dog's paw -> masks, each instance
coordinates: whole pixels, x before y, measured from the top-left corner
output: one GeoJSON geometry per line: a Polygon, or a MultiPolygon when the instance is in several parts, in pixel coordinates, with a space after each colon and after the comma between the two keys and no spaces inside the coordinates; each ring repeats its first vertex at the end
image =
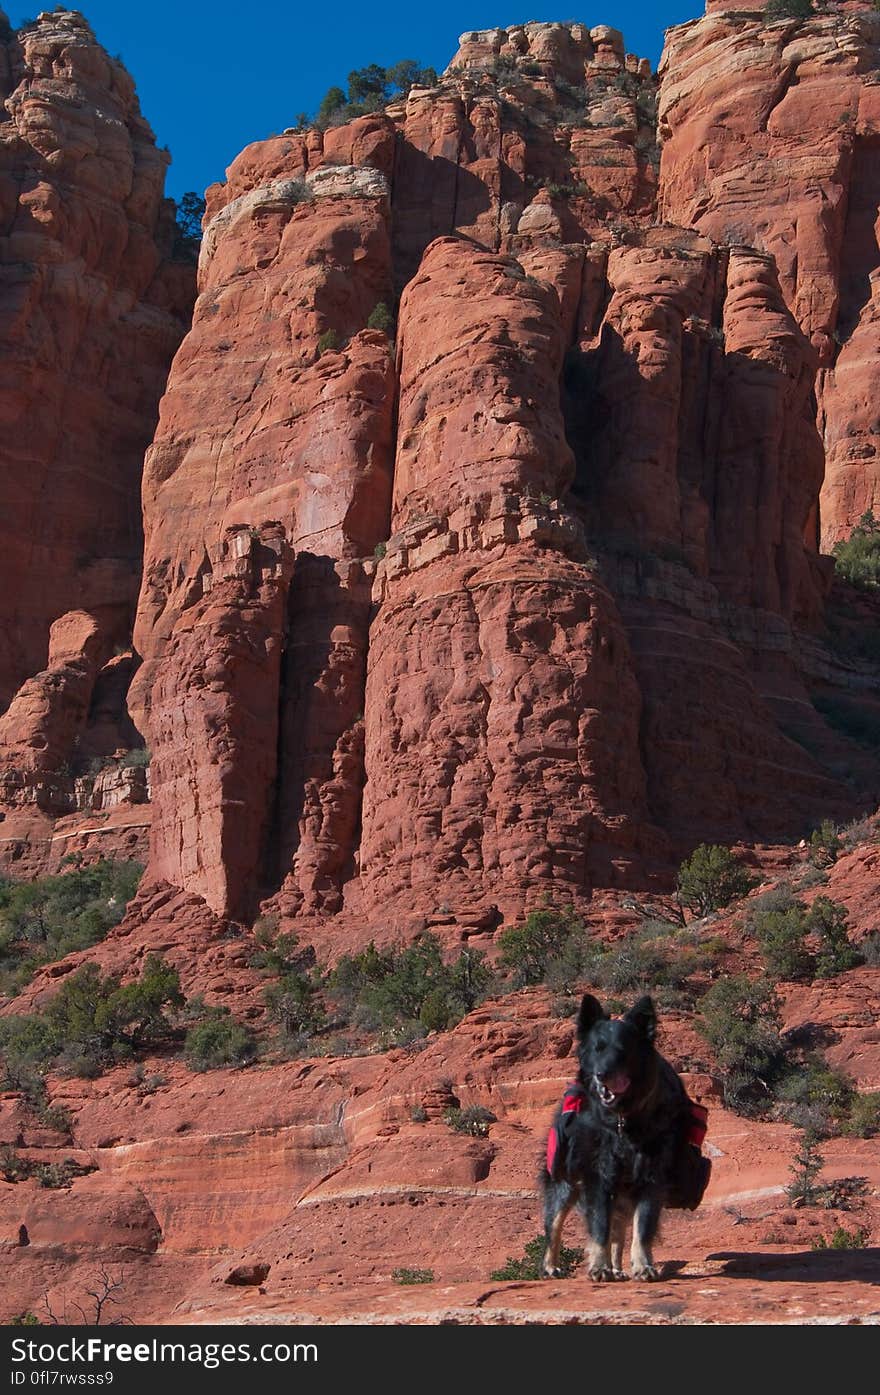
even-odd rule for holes
{"type": "Polygon", "coordinates": [[[652,1264],[646,1264],[637,1269],[633,1269],[632,1275],[633,1279],[647,1282],[657,1280],[661,1277],[659,1268],[652,1264]]]}
{"type": "Polygon", "coordinates": [[[599,1264],[590,1268],[588,1272],[590,1279],[594,1282],[612,1282],[616,1276],[614,1271],[608,1264],[599,1264]]]}
{"type": "Polygon", "coordinates": [[[562,1272],[561,1268],[552,1266],[547,1264],[542,1264],[542,1275],[546,1278],[558,1278],[562,1276],[562,1272]]]}
{"type": "Polygon", "coordinates": [[[623,1270],[619,1268],[614,1268],[612,1272],[613,1278],[617,1282],[629,1280],[629,1275],[623,1270]]]}

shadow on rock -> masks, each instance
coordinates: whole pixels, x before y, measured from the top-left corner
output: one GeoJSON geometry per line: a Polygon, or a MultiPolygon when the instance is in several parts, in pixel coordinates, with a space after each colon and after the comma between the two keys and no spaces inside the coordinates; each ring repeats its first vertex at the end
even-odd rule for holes
{"type": "Polygon", "coordinates": [[[724,1262],[722,1276],[734,1278],[756,1278],[765,1281],[782,1281],[801,1280],[812,1282],[880,1281],[880,1248],[871,1247],[857,1250],[825,1250],[798,1252],[777,1255],[764,1253],[730,1252],[718,1252],[707,1256],[709,1260],[724,1262]]]}

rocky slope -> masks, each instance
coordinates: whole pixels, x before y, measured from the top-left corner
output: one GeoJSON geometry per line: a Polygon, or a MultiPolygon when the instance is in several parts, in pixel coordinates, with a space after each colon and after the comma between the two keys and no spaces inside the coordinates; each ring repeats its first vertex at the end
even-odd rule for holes
{"type": "MultiPolygon", "coordinates": [[[[318,1056],[196,1076],[165,1053],[89,1081],[52,1078],[52,1099],[71,1113],[68,1136],[41,1125],[13,1094],[0,1100],[0,1139],[35,1163],[73,1159],[84,1172],[65,1190],[45,1189],[35,1180],[0,1183],[6,1273],[2,1317],[26,1309],[43,1312],[44,1294],[55,1313],[82,1299],[97,1269],[123,1280],[120,1312],[147,1322],[370,1321],[705,1323],[713,1322],[877,1322],[876,1246],[836,1253],[814,1249],[840,1228],[877,1238],[879,1175],[876,1139],[836,1138],[822,1144],[824,1182],[862,1178],[858,1188],[841,1186],[824,1207],[793,1207],[786,1195],[795,1138],[787,1123],[747,1120],[723,1109],[716,1072],[686,1010],[661,1011],[661,1048],[682,1072],[690,1093],[709,1107],[713,1182],[698,1213],[668,1212],[658,1253],[667,1266],[660,1284],[596,1286],[579,1276],[567,1282],[500,1282],[489,1277],[541,1229],[534,1179],[549,1116],[572,1069],[572,1023],[542,988],[484,1002],[453,1030],[383,1054],[318,1056]],[[454,1104],[488,1107],[497,1119],[483,1139],[455,1134],[442,1116],[454,1104]],[[432,1270],[432,1282],[409,1290],[393,1280],[395,1269],[432,1270]]],[[[780,984],[784,1027],[822,1040],[828,1063],[846,1071],[863,1092],[880,1089],[880,970],[860,967],[819,985],[780,984]]],[[[155,905],[151,941],[182,966],[188,989],[223,995],[220,957],[244,950],[193,930],[181,938],[181,917],[155,905]]],[[[847,906],[858,926],[874,929],[877,844],[858,844],[834,865],[823,891],[847,906]]],[[[704,927],[744,967],[755,949],[742,934],[742,906],[704,927]]],[[[804,873],[803,853],[786,851],[763,887],[804,873]]],[[[226,992],[242,1010],[254,972],[226,971],[226,992]]],[[[566,1244],[583,1243],[574,1218],[566,1228],[566,1244]]]]}
{"type": "Polygon", "coordinates": [[[101,48],[84,17],[60,9],[13,33],[2,15],[0,50],[0,294],[2,466],[0,541],[0,804],[14,812],[1,829],[6,859],[29,851],[28,829],[49,829],[44,818],[89,806],[69,777],[140,741],[125,711],[125,694],[135,661],[122,658],[130,643],[141,561],[140,481],[143,453],[153,433],[169,363],[188,325],[194,287],[192,266],[173,259],[174,206],[162,197],[168,154],[157,149],[126,69],[101,48]]]}
{"type": "MultiPolygon", "coordinates": [[[[538,23],[466,34],[440,82],[348,123],[249,145],[209,191],[193,321],[173,360],[140,480],[140,464],[186,309],[186,271],[166,260],[159,156],[122,77],[75,14],[50,15],[6,45],[19,207],[31,180],[40,191],[23,263],[51,354],[16,329],[12,397],[24,412],[32,388],[56,402],[76,364],[91,364],[82,410],[53,454],[29,431],[9,440],[44,454],[6,556],[13,576],[38,559],[39,586],[6,588],[7,638],[26,632],[33,651],[0,652],[9,674],[0,697],[0,856],[26,874],[58,866],[67,851],[150,856],[140,897],[100,945],[44,967],[7,1012],[38,1008],[83,961],[130,977],[156,951],[177,967],[185,993],[231,1008],[269,1040],[251,925],[261,910],[330,961],[372,939],[388,945],[431,927],[455,953],[465,943],[497,955],[497,934],[543,901],[578,905],[595,935],[614,938],[635,923],[633,898],[668,890],[677,862],[703,840],[735,844],[771,880],[804,872],[795,844],[826,818],[840,823],[878,806],[878,724],[877,603],[835,581],[827,550],[874,500],[873,304],[878,198],[871,172],[878,16],[858,3],[779,23],[712,2],[706,17],[670,30],[658,80],[609,27],[538,23]],[[103,756],[143,741],[153,753],[149,769],[115,766],[85,784],[63,769],[74,753],[103,756]],[[109,514],[84,510],[85,478],[103,480],[109,514]],[[58,505],[51,566],[35,520],[58,505]],[[132,365],[122,412],[110,361],[132,365]],[[143,498],[142,564],[133,495],[143,498]]],[[[548,1114],[570,1072],[571,1024],[541,989],[490,1002],[415,1048],[357,1055],[329,1040],[326,1055],[194,1076],[174,1052],[88,1080],[51,1078],[51,1098],[70,1109],[70,1133],[49,1130],[13,1091],[1,1101],[2,1138],[38,1162],[70,1157],[87,1171],[57,1191],[30,1180],[0,1184],[12,1311],[76,1300],[98,1264],[127,1270],[132,1316],[183,1320],[364,1319],[546,1321],[878,1320],[868,1274],[877,1254],[813,1254],[810,1240],[854,1219],[788,1207],[789,1126],[742,1120],[720,1108],[718,1073],[685,1010],[666,1015],[664,1047],[713,1111],[714,1182],[704,1211],[670,1218],[664,1244],[676,1279],[648,1296],[634,1286],[585,1297],[582,1284],[498,1286],[487,1275],[537,1231],[533,1176],[548,1114]],[[441,1120],[454,1101],[488,1105],[499,1117],[486,1139],[460,1139],[441,1120]],[[438,1283],[410,1293],[390,1281],[395,1267],[433,1267],[438,1283]]],[[[863,966],[819,987],[784,985],[785,1026],[824,1041],[829,1061],[877,1091],[877,970],[863,966]]],[[[876,928],[877,838],[871,827],[828,878],[860,938],[876,928]]],[[[836,1139],[827,1149],[828,1175],[867,1177],[855,1220],[876,1238],[876,1149],[871,1141],[836,1139]]],[[[714,925],[732,968],[758,969],[737,914],[714,925]]]]}

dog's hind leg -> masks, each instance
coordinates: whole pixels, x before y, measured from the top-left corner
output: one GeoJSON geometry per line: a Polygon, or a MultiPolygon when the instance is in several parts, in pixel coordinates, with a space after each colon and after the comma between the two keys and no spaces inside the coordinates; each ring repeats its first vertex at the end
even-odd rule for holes
{"type": "Polygon", "coordinates": [[[661,1204],[653,1195],[640,1198],[635,1209],[631,1253],[632,1274],[635,1279],[650,1281],[659,1278],[659,1271],[653,1262],[652,1247],[658,1230],[661,1210],[661,1204]]]}
{"type": "Polygon", "coordinates": [[[546,1247],[542,1265],[543,1274],[547,1277],[558,1277],[560,1272],[559,1267],[559,1257],[563,1226],[575,1200],[575,1190],[565,1181],[555,1182],[549,1181],[545,1183],[544,1202],[544,1212],[546,1247]]]}
{"type": "Polygon", "coordinates": [[[623,1254],[627,1228],[632,1212],[618,1201],[612,1214],[611,1223],[611,1240],[610,1251],[612,1272],[615,1280],[624,1280],[628,1278],[623,1266],[623,1254]]]}

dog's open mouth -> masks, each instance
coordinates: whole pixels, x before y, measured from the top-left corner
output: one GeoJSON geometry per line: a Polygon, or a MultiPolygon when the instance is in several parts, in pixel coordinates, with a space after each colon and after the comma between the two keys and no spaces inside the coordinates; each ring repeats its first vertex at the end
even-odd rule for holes
{"type": "Polygon", "coordinates": [[[630,1078],[623,1073],[608,1077],[603,1081],[594,1076],[594,1081],[599,1098],[602,1104],[607,1107],[613,1107],[626,1092],[630,1084],[630,1078]]]}

